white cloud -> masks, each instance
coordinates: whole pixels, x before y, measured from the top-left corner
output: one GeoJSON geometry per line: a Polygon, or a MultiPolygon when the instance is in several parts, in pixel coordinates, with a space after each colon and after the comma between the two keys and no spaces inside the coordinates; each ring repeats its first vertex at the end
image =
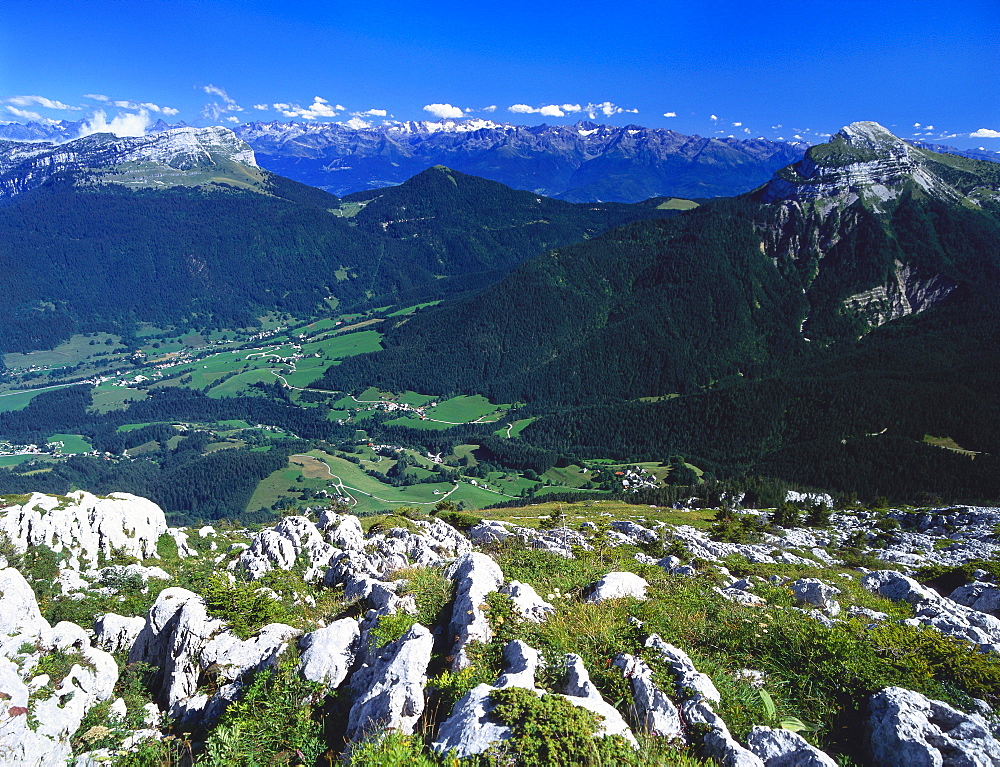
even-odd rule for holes
{"type": "Polygon", "coordinates": [[[796,139],[800,140],[804,138],[803,137],[801,134],[795,133],[797,134],[793,134],[793,138],[796,139]]]}
{"type": "Polygon", "coordinates": [[[114,100],[106,99],[107,104],[123,109],[134,110],[144,110],[149,112],[162,113],[168,115],[176,115],[180,111],[171,107],[162,107],[154,103],[148,102],[137,102],[130,100],[114,100]]]}
{"type": "Polygon", "coordinates": [[[934,126],[932,125],[927,125],[926,127],[925,125],[925,130],[929,131],[933,131],[934,130],[934,126]]]}
{"type": "Polygon", "coordinates": [[[356,130],[366,129],[371,127],[371,124],[356,116],[341,124],[349,128],[356,130]]]}
{"type": "Polygon", "coordinates": [[[105,102],[109,101],[109,97],[105,95],[101,94],[84,94],[84,98],[105,102]]]}
{"type": "Polygon", "coordinates": [[[332,105],[325,99],[316,95],[312,104],[304,108],[297,104],[283,103],[276,103],[271,106],[285,116],[292,118],[296,117],[307,120],[314,120],[321,117],[334,117],[344,110],[343,105],[332,105]]]}
{"type": "Polygon", "coordinates": [[[33,106],[59,110],[79,110],[81,107],[66,104],[57,100],[53,100],[42,96],[32,95],[26,96],[16,96],[6,99],[8,103],[21,107],[28,107],[33,106]]]}
{"type": "Polygon", "coordinates": [[[110,132],[119,137],[130,136],[143,136],[152,122],[149,113],[144,110],[137,113],[120,113],[109,122],[105,110],[97,110],[88,122],[83,125],[80,132],[80,136],[110,132]]]}
{"type": "Polygon", "coordinates": [[[715,115],[713,114],[709,116],[709,119],[713,121],[713,122],[718,120],[718,117],[715,115]]]}
{"type": "Polygon", "coordinates": [[[985,128],[981,128],[969,134],[970,137],[979,138],[1000,138],[1000,131],[985,128]]]}
{"type": "Polygon", "coordinates": [[[489,113],[495,112],[497,110],[497,106],[495,105],[489,105],[491,106],[484,107],[481,111],[489,113]]]}
{"type": "Polygon", "coordinates": [[[224,121],[232,123],[239,123],[239,118],[235,116],[229,116],[225,118],[224,117],[224,121]]]}
{"type": "Polygon", "coordinates": [[[22,119],[50,125],[56,123],[57,121],[46,118],[36,112],[21,109],[11,106],[5,106],[6,110],[13,115],[22,119]]]}
{"type": "Polygon", "coordinates": [[[742,127],[744,123],[740,122],[734,122],[731,124],[735,127],[742,127]]]}
{"type": "Polygon", "coordinates": [[[744,127],[743,129],[744,133],[750,134],[751,132],[751,131],[748,127],[744,127]]]}
{"type": "Polygon", "coordinates": [[[921,127],[921,123],[917,122],[916,121],[913,125],[914,128],[919,128],[921,127]]]}
{"type": "Polygon", "coordinates": [[[771,128],[773,130],[777,130],[782,128],[783,126],[782,124],[778,124],[776,125],[772,125],[771,128]]]}
{"type": "Polygon", "coordinates": [[[362,112],[351,113],[355,116],[369,116],[386,117],[388,113],[387,114],[387,110],[381,109],[369,109],[362,112]]]}
{"type": "Polygon", "coordinates": [[[204,106],[201,112],[201,116],[215,121],[219,120],[221,116],[227,113],[244,111],[242,107],[233,99],[229,96],[225,90],[212,84],[201,86],[201,89],[208,95],[217,97],[222,101],[214,101],[204,106]]]}
{"type": "Polygon", "coordinates": [[[461,118],[465,115],[462,109],[447,103],[434,103],[423,106],[423,110],[440,119],[456,119],[461,118]]]}
{"type": "Polygon", "coordinates": [[[664,115],[662,116],[671,118],[677,116],[677,112],[667,112],[662,114],[664,115]]]}
{"type": "Polygon", "coordinates": [[[607,117],[622,113],[638,113],[639,109],[627,109],[618,106],[608,101],[598,103],[589,103],[585,105],[573,104],[566,104],[560,105],[552,104],[535,107],[525,104],[515,104],[508,107],[508,111],[519,114],[537,114],[552,117],[562,117],[570,113],[586,113],[590,119],[595,119],[599,113],[607,117]]]}
{"type": "Polygon", "coordinates": [[[269,105],[265,104],[256,104],[252,106],[254,107],[253,108],[258,111],[268,111],[269,107],[269,105]]]}

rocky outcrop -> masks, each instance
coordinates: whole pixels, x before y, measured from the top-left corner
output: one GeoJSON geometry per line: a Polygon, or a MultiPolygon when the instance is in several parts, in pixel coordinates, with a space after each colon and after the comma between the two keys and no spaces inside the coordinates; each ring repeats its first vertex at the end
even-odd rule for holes
{"type": "Polygon", "coordinates": [[[95,618],[93,629],[95,645],[108,652],[123,652],[127,654],[131,649],[146,623],[145,619],[141,617],[125,617],[112,613],[106,613],[95,618]]]}
{"type": "Polygon", "coordinates": [[[354,673],[351,683],[354,697],[347,724],[347,739],[357,741],[388,729],[393,729],[406,734],[412,734],[424,709],[424,689],[434,641],[431,632],[421,624],[414,624],[401,638],[385,646],[370,663],[354,673]]]}
{"type": "Polygon", "coordinates": [[[924,625],[937,629],[943,633],[972,643],[987,651],[1000,652],[1000,619],[961,605],[938,594],[896,571],[885,570],[868,573],[862,580],[862,585],[881,596],[896,601],[905,601],[914,606],[915,617],[904,621],[910,625],[924,625]]]}
{"type": "Polygon", "coordinates": [[[810,744],[798,734],[792,731],[761,726],[754,726],[747,739],[748,749],[768,767],[837,767],[837,763],[826,754],[810,744]]]}
{"type": "Polygon", "coordinates": [[[646,589],[650,586],[644,579],[634,573],[626,572],[611,572],[586,590],[586,602],[597,603],[612,599],[618,599],[627,597],[642,600],[646,600],[646,589]]]}
{"type": "Polygon", "coordinates": [[[1000,617],[1000,589],[994,584],[979,582],[974,582],[957,588],[948,596],[952,601],[975,610],[989,614],[995,617],[1000,617]]]}
{"type": "Polygon", "coordinates": [[[104,499],[82,491],[76,491],[65,497],[51,496],[34,492],[26,503],[0,509],[0,529],[21,553],[31,546],[45,545],[58,553],[65,550],[96,565],[99,553],[109,557],[115,550],[140,559],[155,557],[157,540],[167,529],[164,513],[157,505],[148,500],[124,493],[114,493],[104,499]]]}
{"type": "Polygon", "coordinates": [[[498,590],[504,582],[503,571],[489,556],[478,552],[463,554],[447,569],[446,576],[455,582],[455,600],[448,633],[454,640],[452,651],[452,669],[457,671],[469,666],[471,662],[466,651],[470,642],[488,643],[493,635],[484,607],[487,595],[498,590]]]}
{"type": "Polygon", "coordinates": [[[564,699],[576,706],[584,708],[600,716],[600,725],[596,734],[601,737],[618,735],[628,741],[633,747],[638,748],[639,745],[631,730],[617,709],[606,702],[591,680],[582,658],[575,654],[567,654],[564,659],[566,671],[562,692],[564,699]]]}
{"type": "Polygon", "coordinates": [[[520,526],[500,520],[485,520],[469,531],[469,536],[474,543],[479,544],[502,541],[512,537],[520,540],[527,546],[534,549],[547,551],[568,558],[574,558],[573,549],[577,547],[590,551],[592,547],[584,536],[578,531],[564,527],[546,530],[520,526]]]}
{"type": "Polygon", "coordinates": [[[802,578],[791,583],[790,587],[797,601],[801,604],[808,604],[818,608],[829,617],[834,617],[840,613],[840,604],[833,598],[840,594],[841,590],[814,578],[802,578]]]}
{"type": "Polygon", "coordinates": [[[356,620],[345,618],[333,622],[327,626],[302,636],[298,644],[302,652],[299,670],[304,678],[320,683],[331,689],[336,689],[344,680],[354,665],[359,650],[360,632],[356,620]]]}
{"type": "Polygon", "coordinates": [[[1000,767],[1000,745],[981,716],[965,714],[942,702],[929,699],[915,692],[897,687],[888,687],[874,695],[870,702],[871,749],[874,763],[880,767],[939,767],[943,765],[968,765],[976,767],[1000,767]]]}
{"type": "Polygon", "coordinates": [[[504,648],[505,670],[493,685],[481,684],[471,690],[456,702],[450,715],[440,726],[432,748],[442,754],[453,752],[459,759],[484,752],[494,743],[511,738],[510,728],[492,719],[490,715],[495,706],[489,695],[497,690],[515,687],[531,690],[540,696],[544,692],[535,687],[535,677],[539,659],[537,651],[521,641],[513,641],[504,648]]]}
{"type": "Polygon", "coordinates": [[[274,664],[289,642],[301,632],[283,624],[269,624],[247,640],[242,640],[231,632],[223,620],[208,616],[203,598],[180,587],[163,590],[148,612],[145,623],[129,654],[129,662],[149,663],[160,670],[154,682],[156,700],[168,715],[182,722],[209,723],[217,718],[229,703],[236,698],[250,675],[274,664]],[[211,681],[205,689],[198,686],[201,681],[211,681]]]}
{"type": "Polygon", "coordinates": [[[685,697],[700,695],[713,703],[719,703],[721,699],[720,694],[712,681],[706,674],[698,672],[690,658],[684,651],[664,641],[657,634],[652,634],[646,639],[645,646],[656,651],[672,672],[676,679],[678,693],[685,697]]]}
{"type": "Polygon", "coordinates": [[[631,689],[634,709],[634,724],[644,732],[667,738],[683,738],[683,725],[677,708],[668,695],[655,684],[652,670],[643,660],[628,654],[621,654],[614,659],[614,665],[621,670],[631,689]]]}
{"type": "Polygon", "coordinates": [[[71,752],[69,739],[78,729],[83,718],[93,706],[110,698],[118,677],[118,666],[109,654],[92,646],[84,630],[73,623],[62,622],[51,628],[41,616],[29,586],[15,569],[0,570],[0,690],[5,694],[0,702],[0,765],[14,767],[53,767],[64,764],[71,752]]]}
{"type": "Polygon", "coordinates": [[[533,587],[528,584],[516,581],[512,581],[499,589],[499,593],[509,596],[520,615],[526,620],[537,623],[541,623],[549,616],[554,613],[553,605],[541,599],[533,587]]]}
{"type": "Polygon", "coordinates": [[[273,529],[260,531],[253,536],[249,548],[241,553],[234,566],[246,572],[252,581],[259,579],[272,569],[292,570],[302,558],[304,566],[303,579],[310,582],[323,574],[333,558],[340,551],[324,539],[316,525],[304,516],[289,516],[281,519],[273,529]]]}

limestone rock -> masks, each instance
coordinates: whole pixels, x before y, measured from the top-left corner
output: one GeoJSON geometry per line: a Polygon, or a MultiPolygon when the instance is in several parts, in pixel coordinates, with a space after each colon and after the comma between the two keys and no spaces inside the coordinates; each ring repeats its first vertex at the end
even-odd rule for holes
{"type": "Polygon", "coordinates": [[[629,572],[613,572],[607,574],[600,580],[588,588],[587,602],[598,603],[610,599],[616,599],[630,597],[641,600],[646,600],[646,590],[649,585],[642,577],[629,572]]]}
{"type": "Polygon", "coordinates": [[[718,703],[722,700],[720,694],[712,681],[706,674],[698,672],[690,658],[684,651],[664,641],[658,635],[654,634],[648,637],[645,643],[646,647],[656,650],[671,669],[677,681],[677,688],[679,692],[690,691],[701,696],[714,703],[718,703]]]}
{"type": "Polygon", "coordinates": [[[526,583],[512,581],[500,589],[499,592],[510,597],[516,608],[524,619],[537,623],[541,623],[555,611],[553,605],[541,599],[533,587],[526,583]]]}
{"type": "Polygon", "coordinates": [[[69,493],[69,503],[54,496],[33,493],[25,504],[0,508],[0,532],[5,533],[15,547],[22,552],[32,545],[44,545],[58,552],[68,550],[74,555],[96,564],[99,553],[110,556],[115,549],[140,559],[155,557],[157,540],[168,528],[161,508],[149,500],[123,493],[114,493],[104,499],[82,491],[69,493]]]}
{"type": "Polygon", "coordinates": [[[814,578],[805,578],[794,581],[791,585],[793,593],[798,602],[812,605],[817,607],[827,615],[833,618],[840,613],[840,605],[832,598],[841,593],[841,590],[814,578]]]}
{"type": "Polygon", "coordinates": [[[972,643],[987,651],[1000,652],[1000,619],[945,598],[896,571],[886,570],[868,573],[862,580],[862,585],[884,597],[897,601],[906,601],[914,606],[915,617],[905,621],[911,625],[927,625],[944,633],[972,643]]]}
{"type": "Polygon", "coordinates": [[[385,646],[370,664],[356,671],[350,684],[355,693],[347,724],[347,739],[355,741],[389,728],[411,735],[424,708],[424,687],[427,681],[426,674],[434,641],[431,632],[421,624],[414,624],[401,638],[385,646]]]}
{"type": "Polygon", "coordinates": [[[106,613],[96,618],[93,626],[96,645],[107,652],[129,652],[146,623],[143,617],[125,617],[112,613],[106,613]]]}
{"type": "Polygon", "coordinates": [[[581,657],[575,654],[567,654],[564,660],[567,672],[562,692],[565,699],[576,706],[582,707],[599,715],[601,724],[596,735],[603,737],[617,735],[624,738],[636,749],[639,745],[631,730],[617,709],[606,702],[591,681],[581,657]]]}
{"type": "Polygon", "coordinates": [[[33,592],[30,586],[18,570],[8,567],[0,570],[0,636],[22,633],[34,633],[50,627],[42,616],[33,592]]]}
{"type": "Polygon", "coordinates": [[[968,765],[972,767],[998,767],[1000,763],[1000,745],[981,716],[965,714],[942,702],[929,699],[918,693],[898,687],[887,687],[870,699],[871,750],[875,763],[881,767],[940,767],[944,765],[968,765]]]}
{"type": "Polygon", "coordinates": [[[698,724],[706,726],[707,730],[703,739],[703,747],[706,755],[718,763],[730,767],[764,767],[763,760],[741,745],[733,738],[724,721],[714,711],[709,703],[699,695],[683,702],[682,709],[685,721],[689,724],[698,724]]]}
{"type": "Polygon", "coordinates": [[[471,665],[465,649],[471,641],[489,642],[492,638],[492,632],[484,609],[486,596],[500,588],[504,580],[502,569],[488,556],[478,552],[472,552],[461,555],[447,570],[446,576],[455,581],[456,586],[454,606],[449,627],[450,636],[454,639],[452,669],[457,671],[471,665]]]}
{"type": "Polygon", "coordinates": [[[320,683],[331,689],[339,687],[354,664],[357,654],[360,634],[357,622],[349,617],[332,622],[327,626],[302,636],[299,642],[302,653],[299,669],[304,678],[320,683]]]}
{"type": "Polygon", "coordinates": [[[535,675],[539,660],[538,652],[521,641],[513,641],[504,648],[505,669],[494,685],[481,684],[471,690],[456,702],[450,715],[440,726],[432,748],[443,755],[453,751],[459,759],[484,752],[494,743],[508,739],[511,735],[510,728],[492,719],[490,715],[494,707],[489,695],[496,690],[515,687],[531,690],[540,696],[543,692],[535,687],[535,675]]]}
{"type": "Polygon", "coordinates": [[[271,569],[292,570],[301,555],[309,561],[303,576],[307,582],[316,579],[328,566],[339,550],[324,540],[317,526],[304,516],[288,516],[280,520],[273,529],[260,531],[253,536],[249,548],[242,552],[236,562],[236,566],[246,571],[252,580],[258,579],[271,569]]]}
{"type": "Polygon", "coordinates": [[[747,741],[749,749],[769,767],[837,767],[837,763],[826,754],[810,744],[796,733],[788,730],[756,726],[751,731],[747,741]]]}
{"type": "Polygon", "coordinates": [[[996,585],[980,582],[975,582],[956,588],[950,595],[950,599],[962,605],[981,612],[987,613],[996,617],[1000,617],[1000,589],[996,585]]]}
{"type": "Polygon", "coordinates": [[[627,654],[620,654],[614,661],[614,665],[621,670],[631,688],[635,712],[635,724],[646,732],[668,738],[683,738],[683,727],[678,710],[669,697],[654,683],[652,670],[643,660],[627,654]]]}

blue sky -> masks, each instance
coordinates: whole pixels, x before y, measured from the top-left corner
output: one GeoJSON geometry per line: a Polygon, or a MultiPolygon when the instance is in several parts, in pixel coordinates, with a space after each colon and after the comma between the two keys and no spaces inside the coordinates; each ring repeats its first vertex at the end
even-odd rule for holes
{"type": "Polygon", "coordinates": [[[152,119],[226,125],[254,120],[351,121],[413,120],[455,115],[527,124],[568,123],[593,115],[599,122],[667,127],[689,134],[802,138],[816,143],[851,120],[874,119],[903,136],[1000,150],[1000,2],[996,0],[906,0],[741,1],[525,2],[304,2],[292,0],[5,0],[0,25],[0,120],[24,122],[33,119],[98,119],[123,130],[137,130],[152,119]]]}

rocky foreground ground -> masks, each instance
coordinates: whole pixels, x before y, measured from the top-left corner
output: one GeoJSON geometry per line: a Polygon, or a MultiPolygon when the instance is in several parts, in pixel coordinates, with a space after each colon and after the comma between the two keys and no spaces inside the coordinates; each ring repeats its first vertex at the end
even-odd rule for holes
{"type": "Polygon", "coordinates": [[[81,492],[66,496],[7,497],[0,511],[0,733],[0,765],[204,764],[456,764],[533,764],[911,765],[1000,765],[1000,722],[991,708],[1000,701],[1000,565],[994,533],[1000,509],[962,508],[840,511],[808,528],[795,519],[749,510],[708,523],[706,515],[691,512],[693,525],[659,522],[638,507],[606,513],[599,504],[574,506],[557,519],[486,520],[452,513],[431,517],[411,511],[371,520],[326,508],[308,516],[291,516],[262,531],[169,528],[160,508],[146,500],[118,493],[103,499],[81,492]]]}

